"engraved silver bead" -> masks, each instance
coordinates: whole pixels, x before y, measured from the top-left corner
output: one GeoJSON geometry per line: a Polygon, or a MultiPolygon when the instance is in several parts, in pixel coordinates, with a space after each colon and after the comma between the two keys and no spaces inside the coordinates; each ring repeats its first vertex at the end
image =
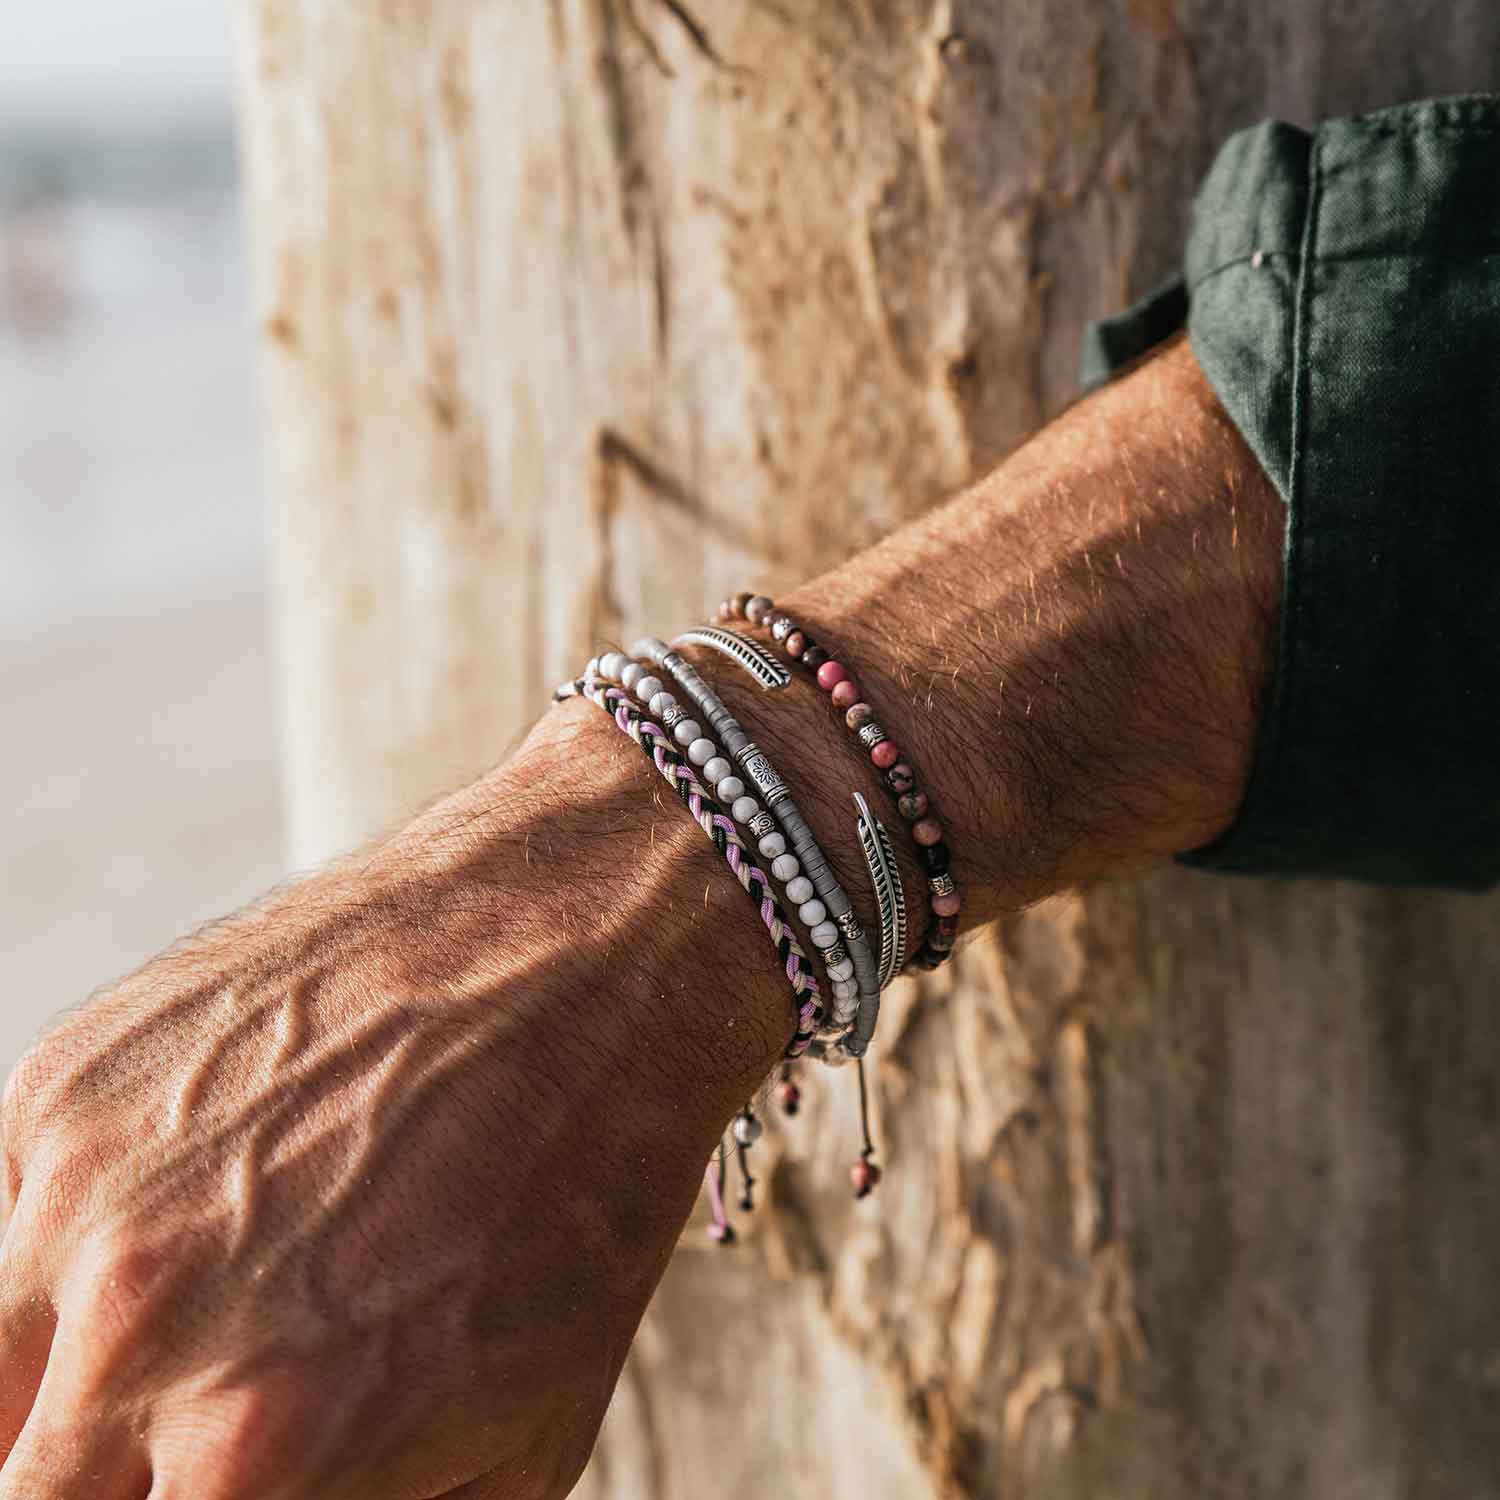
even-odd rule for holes
{"type": "Polygon", "coordinates": [[[933,895],[940,896],[950,895],[956,892],[956,884],[950,873],[934,877],[928,879],[929,890],[933,895]]]}
{"type": "Polygon", "coordinates": [[[852,944],[862,940],[864,936],[864,931],[855,913],[851,910],[837,917],[837,923],[846,941],[852,944]]]}
{"type": "Polygon", "coordinates": [[[770,813],[763,810],[748,824],[750,830],[758,839],[770,834],[775,830],[775,819],[770,813]]]}
{"type": "Polygon", "coordinates": [[[863,725],[857,732],[857,737],[863,748],[870,749],[888,738],[887,734],[879,724],[874,722],[863,725]]]}

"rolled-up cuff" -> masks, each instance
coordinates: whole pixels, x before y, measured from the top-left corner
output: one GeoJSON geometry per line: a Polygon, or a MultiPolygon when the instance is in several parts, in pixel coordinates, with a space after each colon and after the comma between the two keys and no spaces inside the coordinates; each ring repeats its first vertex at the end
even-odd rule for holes
{"type": "Polygon", "coordinates": [[[1086,378],[1119,366],[1185,322],[1198,363],[1287,503],[1286,567],[1278,658],[1244,806],[1226,837],[1183,858],[1215,870],[1481,888],[1500,875],[1500,377],[1500,99],[1488,97],[1435,101],[1327,123],[1311,133],[1272,121],[1230,139],[1197,198],[1176,321],[1163,318],[1163,294],[1091,333],[1084,350],[1086,378]]]}

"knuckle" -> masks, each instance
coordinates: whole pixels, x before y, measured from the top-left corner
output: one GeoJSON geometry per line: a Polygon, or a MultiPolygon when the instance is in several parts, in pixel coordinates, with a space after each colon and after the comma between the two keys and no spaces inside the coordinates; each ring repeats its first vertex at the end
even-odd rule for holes
{"type": "Polygon", "coordinates": [[[275,1373],[261,1371],[253,1381],[224,1394],[216,1403],[214,1459],[226,1474],[260,1478],[276,1474],[284,1478],[311,1459],[316,1438],[315,1415],[326,1402],[327,1390],[312,1373],[286,1370],[275,1373]]]}
{"type": "Polygon", "coordinates": [[[71,1093],[76,1069],[73,1050],[60,1027],[33,1042],[14,1065],[0,1094],[0,1127],[8,1144],[30,1144],[54,1122],[71,1093]]]}
{"type": "Polygon", "coordinates": [[[31,1177],[36,1193],[34,1224],[43,1241],[51,1242],[84,1220],[88,1201],[103,1166],[103,1152],[96,1142],[70,1142],[57,1144],[39,1160],[31,1177]]]}
{"type": "Polygon", "coordinates": [[[28,1049],[12,1067],[0,1092],[0,1129],[3,1133],[7,1151],[13,1151],[21,1144],[35,1115],[38,1096],[45,1075],[40,1044],[28,1049]]]}
{"type": "Polygon", "coordinates": [[[128,1337],[144,1324],[152,1324],[165,1304],[171,1301],[173,1276],[166,1256],[150,1245],[117,1240],[101,1253],[88,1289],[87,1302],[97,1328],[112,1329],[128,1337]]]}

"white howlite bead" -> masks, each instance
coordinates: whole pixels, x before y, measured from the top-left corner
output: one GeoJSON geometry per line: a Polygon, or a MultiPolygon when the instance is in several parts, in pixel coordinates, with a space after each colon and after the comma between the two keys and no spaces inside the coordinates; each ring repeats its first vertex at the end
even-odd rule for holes
{"type": "Polygon", "coordinates": [[[815,888],[810,879],[802,875],[786,883],[786,893],[789,899],[799,904],[811,899],[815,893],[815,888]]]}
{"type": "MultiPolygon", "coordinates": [[[[824,920],[812,926],[810,933],[811,938],[815,945],[821,948],[828,948],[838,943],[841,937],[840,931],[836,924],[830,921],[824,920]]],[[[834,973],[831,967],[829,973],[834,973]]]]}
{"type": "Polygon", "coordinates": [[[778,881],[787,882],[797,877],[800,873],[800,863],[794,854],[784,853],[774,859],[771,869],[772,874],[778,881]]]}
{"type": "Polygon", "coordinates": [[[757,846],[760,854],[767,859],[774,859],[786,852],[786,841],[784,835],[778,831],[774,831],[760,838],[757,846]]]}
{"type": "Polygon", "coordinates": [[[826,907],[822,901],[814,898],[800,905],[798,909],[798,916],[803,923],[810,927],[815,927],[826,919],[827,913],[826,907]]]}
{"type": "Polygon", "coordinates": [[[745,823],[755,816],[760,809],[759,803],[754,798],[747,795],[742,795],[733,802],[731,809],[731,815],[738,822],[745,823]]]}
{"type": "Polygon", "coordinates": [[[848,1001],[856,999],[858,994],[858,986],[856,981],[851,979],[834,981],[831,988],[836,1001],[848,1001]]]}
{"type": "Polygon", "coordinates": [[[716,748],[713,741],[706,738],[701,737],[692,741],[688,747],[688,757],[691,763],[696,766],[703,766],[714,757],[716,748]]]}
{"type": "Polygon", "coordinates": [[[846,958],[828,968],[828,973],[831,979],[835,981],[853,978],[854,968],[852,959],[846,958]]]}
{"type": "Polygon", "coordinates": [[[705,764],[704,769],[705,779],[717,786],[721,781],[732,775],[733,768],[728,760],[721,756],[716,755],[705,764]]]}
{"type": "Polygon", "coordinates": [[[598,666],[600,675],[612,681],[617,681],[626,664],[626,657],[618,651],[607,652],[600,657],[598,666]]]}
{"type": "Polygon", "coordinates": [[[834,1024],[839,1026],[846,1025],[854,1020],[857,1015],[857,1003],[853,1000],[836,1002],[831,1014],[834,1024]]]}
{"type": "Polygon", "coordinates": [[[653,715],[658,716],[675,706],[678,700],[672,693],[662,690],[657,690],[648,701],[648,707],[653,715]]]}
{"type": "Polygon", "coordinates": [[[731,803],[746,794],[745,784],[736,776],[730,775],[723,778],[718,782],[716,791],[718,799],[722,802],[731,803]]]}
{"type": "Polygon", "coordinates": [[[690,745],[693,741],[702,737],[702,727],[698,722],[689,719],[681,722],[675,726],[673,733],[678,744],[684,747],[690,745]]]}
{"type": "Polygon", "coordinates": [[[653,696],[663,691],[664,686],[660,679],[654,676],[646,675],[638,679],[633,689],[639,699],[643,702],[649,704],[653,696]]]}
{"type": "Polygon", "coordinates": [[[645,668],[638,662],[629,662],[624,666],[619,675],[619,680],[627,690],[633,690],[636,684],[645,673],[645,668]]]}

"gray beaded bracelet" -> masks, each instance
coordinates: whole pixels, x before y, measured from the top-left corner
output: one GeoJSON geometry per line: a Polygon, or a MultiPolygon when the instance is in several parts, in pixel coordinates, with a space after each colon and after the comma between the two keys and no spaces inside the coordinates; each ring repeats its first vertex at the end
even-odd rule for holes
{"type": "Polygon", "coordinates": [[[874,1034],[880,1006],[880,983],[876,960],[848,895],[838,880],[786,786],[767,758],[691,664],[657,637],[644,637],[632,646],[630,655],[645,658],[667,672],[712,726],[714,733],[764,799],[788,840],[803,869],[845,939],[858,993],[858,1007],[854,1025],[837,1046],[846,1056],[858,1058],[864,1055],[874,1034]]]}
{"type": "Polygon", "coordinates": [[[656,721],[669,732],[690,764],[734,822],[746,827],[756,851],[768,862],[771,875],[781,885],[805,927],[828,973],[830,996],[825,1023],[818,1029],[817,1040],[823,1043],[839,1038],[856,1019],[858,990],[843,939],[795,855],[788,852],[787,837],[776,829],[774,819],[752,795],[704,728],[683,709],[657,676],[619,651],[611,651],[591,662],[602,680],[615,683],[639,699],[656,721]]]}

